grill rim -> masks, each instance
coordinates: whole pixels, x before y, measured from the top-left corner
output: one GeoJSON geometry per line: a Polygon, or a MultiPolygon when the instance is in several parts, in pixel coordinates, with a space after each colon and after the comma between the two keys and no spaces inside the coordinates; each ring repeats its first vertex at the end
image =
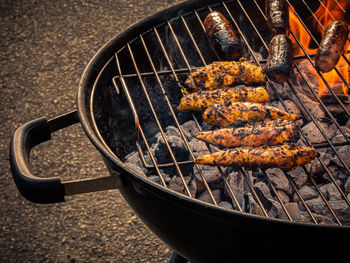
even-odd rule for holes
{"type": "Polygon", "coordinates": [[[239,216],[264,222],[272,222],[278,225],[294,225],[299,229],[350,229],[350,226],[344,225],[324,225],[307,223],[283,220],[275,218],[265,217],[224,208],[196,199],[192,198],[156,183],[138,174],[127,166],[116,156],[110,150],[98,137],[94,128],[89,111],[88,102],[91,98],[92,84],[96,79],[96,75],[100,74],[103,70],[114,58],[115,50],[118,50],[141,33],[143,33],[153,25],[157,25],[161,22],[164,22],[164,16],[168,18],[174,15],[179,15],[179,10],[186,13],[189,8],[193,9],[204,4],[217,3],[216,1],[202,1],[192,0],[174,6],[154,14],[132,25],[121,33],[114,37],[103,46],[99,50],[91,59],[84,71],[79,84],[77,99],[77,106],[79,119],[83,129],[92,143],[101,153],[106,160],[113,165],[113,168],[133,181],[135,181],[153,193],[159,193],[163,196],[165,193],[172,199],[189,202],[196,205],[200,208],[207,207],[214,208],[214,211],[223,215],[239,216]]]}

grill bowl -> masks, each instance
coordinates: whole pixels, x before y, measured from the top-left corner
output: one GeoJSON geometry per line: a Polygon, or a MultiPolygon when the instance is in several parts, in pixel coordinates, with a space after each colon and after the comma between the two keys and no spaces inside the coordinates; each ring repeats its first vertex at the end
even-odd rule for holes
{"type": "MultiPolygon", "coordinates": [[[[186,14],[207,4],[214,4],[214,1],[189,1],[154,15],[134,25],[110,41],[97,52],[88,65],[80,81],[78,93],[78,112],[79,121],[90,140],[101,153],[112,176],[121,177],[123,186],[119,189],[123,196],[147,226],[174,250],[192,262],[227,262],[236,257],[259,259],[267,253],[271,253],[271,249],[277,251],[287,251],[296,246],[302,249],[307,249],[307,258],[316,259],[319,251],[327,250],[334,255],[338,251],[344,251],[347,247],[343,241],[349,234],[350,228],[345,226],[321,225],[290,222],[283,220],[263,217],[222,208],[178,193],[150,180],[128,167],[124,162],[124,158],[127,153],[133,150],[137,134],[135,130],[135,118],[124,93],[117,94],[113,80],[118,71],[115,56],[116,52],[123,49],[142,34],[182,14],[186,14]],[[255,253],[249,253],[253,248],[255,253]]],[[[294,259],[299,259],[299,253],[292,253],[287,256],[294,259]]],[[[136,87],[130,91],[137,94],[136,87]]],[[[123,62],[123,52],[119,61],[123,62]]],[[[248,1],[241,1],[248,5],[248,1]]]]}
{"type": "MultiPolygon", "coordinates": [[[[130,148],[129,144],[135,142],[136,136],[132,112],[124,96],[118,96],[111,80],[118,72],[114,57],[115,51],[123,48],[126,44],[151,28],[160,25],[167,18],[176,17],[204,5],[203,1],[190,1],[155,15],[132,27],[114,39],[101,49],[88,66],[80,84],[78,105],[80,119],[87,134],[106,160],[107,165],[112,173],[116,171],[122,175],[125,186],[120,191],[129,204],[138,214],[141,219],[163,240],[176,251],[192,262],[226,262],[236,256],[238,251],[243,255],[250,250],[253,245],[258,258],[271,248],[282,251],[296,245],[301,248],[308,248],[311,257],[315,256],[320,248],[333,250],[342,250],[340,242],[335,244],[326,240],[342,240],[350,231],[349,227],[328,226],[298,223],[246,214],[218,207],[180,194],[153,182],[145,178],[127,167],[122,161],[115,158],[106,147],[105,142],[113,152],[122,158],[130,148]],[[119,137],[117,144],[114,139],[118,131],[122,136],[126,128],[132,136],[119,137]],[[96,82],[97,74],[101,74],[101,67],[105,67],[99,81],[96,82]],[[121,120],[114,120],[115,115],[120,116],[121,120]],[[121,115],[119,111],[128,112],[121,115]],[[107,122],[110,126],[104,127],[107,122]],[[318,242],[323,239],[327,242],[318,242]]],[[[294,258],[299,255],[289,255],[294,258]]]]}

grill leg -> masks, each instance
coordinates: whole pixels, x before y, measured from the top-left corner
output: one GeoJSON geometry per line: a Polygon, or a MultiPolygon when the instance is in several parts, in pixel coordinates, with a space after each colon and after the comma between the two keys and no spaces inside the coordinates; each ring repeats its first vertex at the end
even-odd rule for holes
{"type": "Polygon", "coordinates": [[[170,259],[169,263],[188,263],[187,259],[186,259],[179,255],[175,252],[173,252],[170,258],[170,259]]]}

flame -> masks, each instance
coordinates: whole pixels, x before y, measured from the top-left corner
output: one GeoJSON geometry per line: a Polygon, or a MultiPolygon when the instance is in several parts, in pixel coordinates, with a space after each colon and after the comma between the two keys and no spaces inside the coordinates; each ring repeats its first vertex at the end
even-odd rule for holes
{"type": "Polygon", "coordinates": [[[325,29],[333,20],[342,20],[344,17],[344,10],[346,10],[347,0],[335,0],[337,1],[331,0],[332,1],[323,0],[318,9],[315,13],[315,16],[318,18],[313,21],[314,28],[318,28],[318,29],[321,33],[323,30],[322,25],[325,29]],[[330,12],[326,11],[330,9],[330,12]]]}
{"type": "MultiPolygon", "coordinates": [[[[318,9],[311,17],[313,24],[313,28],[308,30],[315,36],[315,32],[320,32],[323,36],[325,28],[334,20],[343,20],[344,18],[346,7],[348,0],[323,0],[318,9]]],[[[317,48],[311,48],[310,45],[313,40],[308,32],[295,14],[292,8],[289,8],[290,21],[290,26],[295,36],[303,47],[307,54],[314,54],[317,52],[317,48]]],[[[336,70],[333,70],[327,73],[321,73],[323,77],[335,93],[336,94],[342,93],[335,90],[340,88],[344,94],[348,95],[348,88],[342,80],[336,70]]],[[[349,64],[342,56],[337,65],[338,70],[345,80],[349,83],[350,79],[349,64]]],[[[318,89],[318,96],[320,97],[326,93],[330,93],[327,87],[320,76],[316,74],[319,80],[318,89]]],[[[295,39],[291,38],[293,43],[295,55],[304,55],[304,51],[300,47],[295,39]]],[[[350,44],[348,40],[345,49],[344,55],[350,61],[350,44]]],[[[312,71],[313,66],[310,63],[308,71],[312,71]]]]}

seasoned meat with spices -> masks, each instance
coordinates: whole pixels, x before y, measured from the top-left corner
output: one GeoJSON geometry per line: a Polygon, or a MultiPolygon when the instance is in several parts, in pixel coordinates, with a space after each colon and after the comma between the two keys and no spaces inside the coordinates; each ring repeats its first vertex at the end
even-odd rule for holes
{"type": "Polygon", "coordinates": [[[184,93],[187,94],[199,91],[200,90],[212,90],[227,87],[238,84],[256,85],[265,83],[266,79],[262,68],[254,63],[253,61],[244,61],[244,58],[239,61],[218,61],[197,69],[193,70],[185,82],[184,93]]]}
{"type": "Polygon", "coordinates": [[[227,20],[222,13],[215,11],[208,14],[205,19],[204,24],[206,32],[213,46],[223,60],[236,60],[240,58],[241,54],[242,46],[240,38],[236,34],[231,27],[230,23],[227,20]]]}
{"type": "Polygon", "coordinates": [[[268,121],[254,124],[246,127],[228,128],[224,128],[216,130],[210,131],[203,131],[195,134],[194,136],[195,138],[214,145],[226,147],[249,146],[275,145],[284,143],[285,142],[294,142],[298,137],[298,130],[292,121],[288,120],[280,120],[268,121]]]}
{"type": "Polygon", "coordinates": [[[344,21],[336,20],[329,24],[329,25],[326,29],[323,37],[319,47],[316,53],[315,61],[315,65],[317,69],[324,73],[328,72],[334,69],[340,58],[344,50],[347,39],[349,33],[348,26],[344,21]]]}
{"type": "Polygon", "coordinates": [[[290,31],[289,20],[289,13],[288,6],[286,0],[266,0],[265,3],[265,12],[267,19],[267,24],[269,28],[273,34],[282,34],[289,35],[290,31]]]}
{"type": "Polygon", "coordinates": [[[294,59],[293,54],[293,45],[291,41],[285,34],[274,35],[269,44],[267,61],[264,69],[267,76],[272,80],[276,82],[281,83],[287,81],[291,75],[292,71],[293,59],[294,59]]]}
{"type": "Polygon", "coordinates": [[[214,153],[198,157],[193,162],[199,164],[224,166],[250,168],[260,167],[264,169],[271,168],[279,168],[286,171],[289,171],[298,166],[304,165],[308,163],[318,155],[316,150],[312,147],[300,146],[294,144],[292,145],[273,146],[251,147],[237,147],[237,148],[219,151],[214,153]]]}
{"type": "Polygon", "coordinates": [[[201,91],[189,94],[182,97],[179,105],[177,109],[182,111],[189,110],[203,110],[212,105],[216,103],[235,102],[252,102],[261,103],[265,104],[269,99],[269,95],[264,87],[247,87],[243,85],[229,88],[214,90],[201,91]]]}
{"type": "Polygon", "coordinates": [[[245,102],[241,102],[231,103],[229,102],[224,104],[214,104],[208,107],[204,112],[202,116],[205,121],[210,124],[222,127],[225,127],[231,125],[239,125],[245,122],[259,122],[270,119],[284,119],[294,121],[300,117],[294,114],[291,114],[277,108],[270,106],[257,103],[245,102]]]}

